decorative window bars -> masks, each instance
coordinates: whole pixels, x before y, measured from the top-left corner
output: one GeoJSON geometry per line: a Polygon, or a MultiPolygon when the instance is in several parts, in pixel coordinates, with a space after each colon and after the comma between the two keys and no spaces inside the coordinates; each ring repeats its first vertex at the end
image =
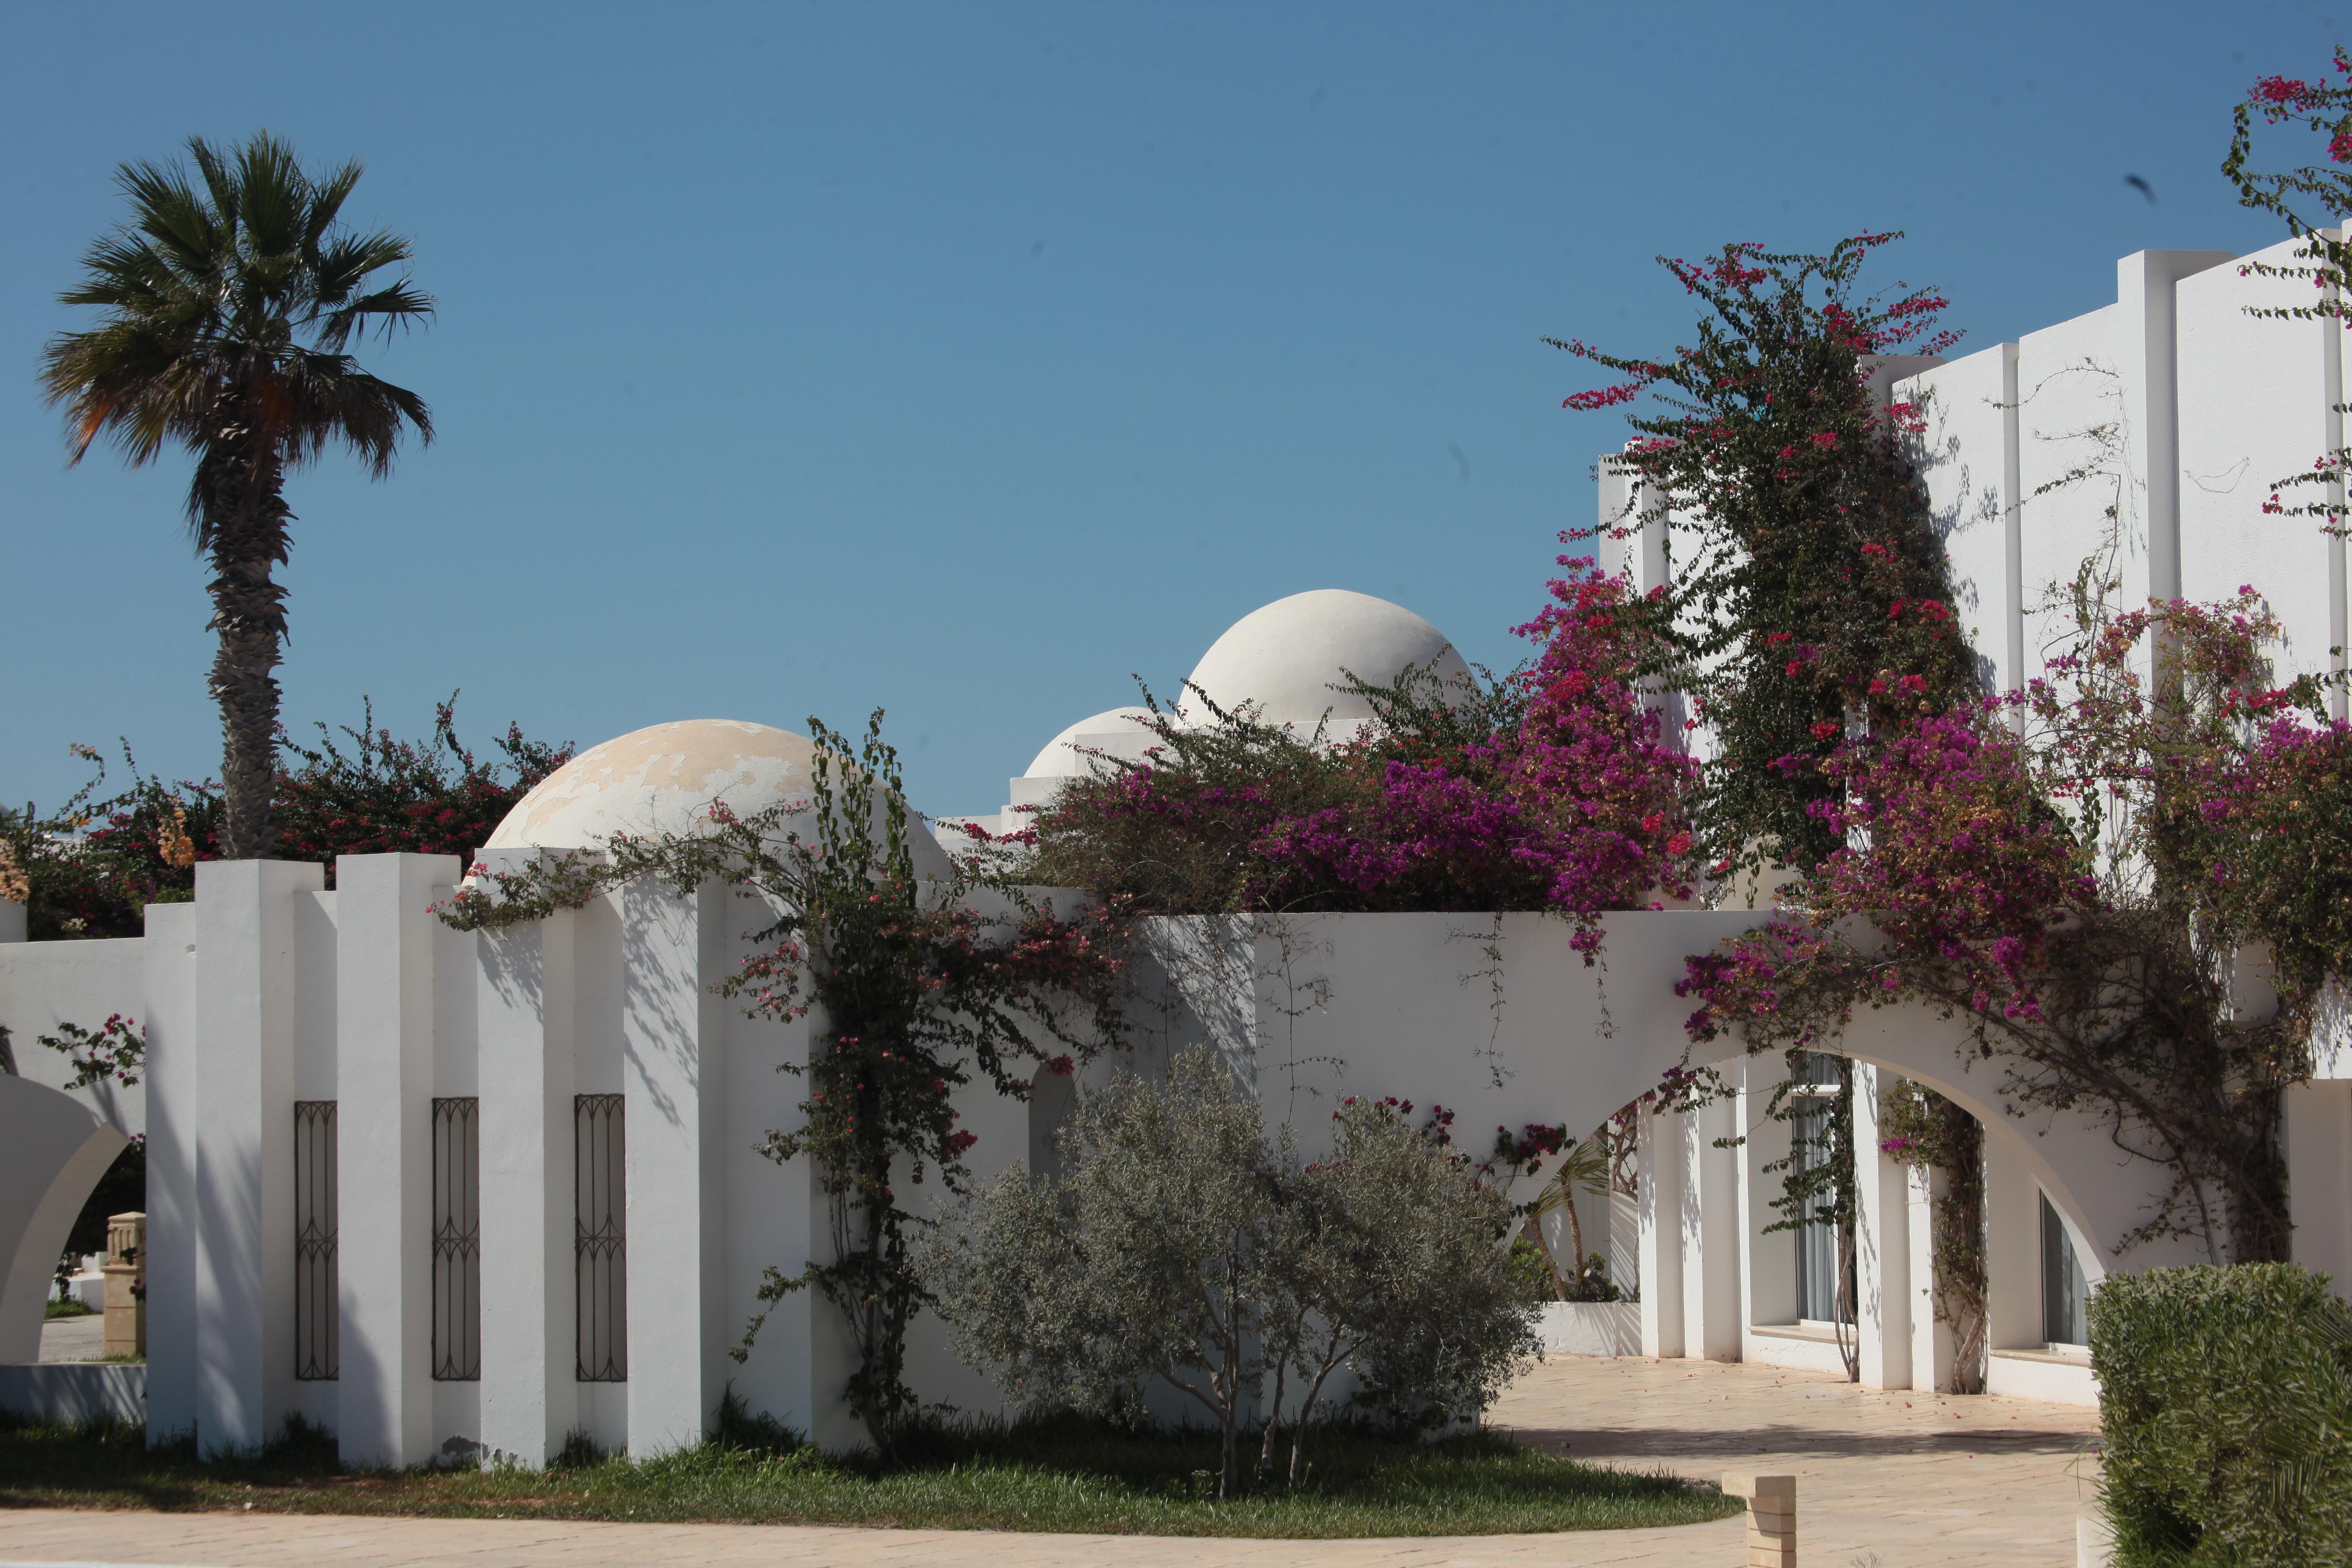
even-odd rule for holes
{"type": "Polygon", "coordinates": [[[338,1161],[338,1123],[336,1100],[295,1101],[294,1110],[295,1285],[295,1374],[299,1381],[335,1380],[339,1375],[338,1161]]]}
{"type": "Polygon", "coordinates": [[[479,1377],[479,1320],[478,1099],[467,1097],[432,1100],[433,1210],[434,1221],[432,1272],[432,1375],[436,1381],[478,1381],[479,1377]]]}
{"type": "Polygon", "coordinates": [[[618,1093],[575,1097],[575,1242],[577,1380],[583,1382],[625,1382],[627,1378],[625,1280],[624,1097],[618,1093]]]}

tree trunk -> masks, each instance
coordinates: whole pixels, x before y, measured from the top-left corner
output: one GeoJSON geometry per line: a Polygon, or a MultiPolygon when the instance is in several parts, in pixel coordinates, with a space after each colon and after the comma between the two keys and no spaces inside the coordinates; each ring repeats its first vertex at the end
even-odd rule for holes
{"type": "Polygon", "coordinates": [[[250,408],[234,408],[216,426],[200,460],[192,498],[201,548],[209,554],[215,575],[208,585],[215,610],[207,629],[217,632],[219,646],[208,684],[223,717],[224,824],[217,842],[224,859],[266,858],[274,847],[272,804],[280,695],[274,675],[286,629],[285,590],[273,580],[274,566],[288,560],[289,514],[282,500],[283,462],[250,408]]]}

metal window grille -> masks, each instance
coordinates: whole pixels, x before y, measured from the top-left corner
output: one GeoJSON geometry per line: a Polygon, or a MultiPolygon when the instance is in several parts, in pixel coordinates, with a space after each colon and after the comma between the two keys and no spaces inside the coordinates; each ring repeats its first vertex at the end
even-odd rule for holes
{"type": "Polygon", "coordinates": [[[624,1097],[616,1093],[575,1097],[575,1241],[577,1379],[585,1382],[625,1382],[627,1377],[625,1280],[624,1097]]]}
{"type": "Polygon", "coordinates": [[[2045,1194],[2040,1200],[2043,1297],[2043,1332],[2046,1342],[2072,1345],[2087,1344],[2087,1278],[2062,1222],[2045,1194]]]}
{"type": "Polygon", "coordinates": [[[296,1369],[297,1380],[335,1380],[339,1375],[337,1101],[297,1101],[294,1105],[296,1369]]]}
{"type": "Polygon", "coordinates": [[[476,1381],[479,1379],[478,1099],[466,1097],[433,1099],[434,1242],[433,1247],[433,1378],[437,1381],[476,1381]]]}

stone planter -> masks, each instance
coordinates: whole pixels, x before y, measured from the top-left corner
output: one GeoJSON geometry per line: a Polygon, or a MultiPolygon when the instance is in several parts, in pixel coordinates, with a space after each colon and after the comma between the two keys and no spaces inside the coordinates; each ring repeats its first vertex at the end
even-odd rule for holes
{"type": "Polygon", "coordinates": [[[1639,1304],[1621,1300],[1613,1302],[1548,1302],[1543,1305],[1538,1328],[1545,1353],[1602,1356],[1632,1356],[1641,1353],[1639,1304]]]}

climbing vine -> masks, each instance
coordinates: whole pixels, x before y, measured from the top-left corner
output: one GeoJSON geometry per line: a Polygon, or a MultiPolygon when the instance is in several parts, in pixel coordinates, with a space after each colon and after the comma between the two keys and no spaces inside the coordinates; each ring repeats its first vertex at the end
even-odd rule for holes
{"type": "MultiPolygon", "coordinates": [[[[955,1092],[980,1079],[1005,1095],[1024,1099],[1038,1066],[1063,1075],[1120,1038],[1126,929],[1115,910],[1098,905],[1060,912],[967,859],[944,884],[916,879],[897,752],[882,740],[878,710],[859,748],[816,721],[810,796],[743,816],[715,802],[694,832],[659,837],[614,836],[599,856],[561,856],[504,872],[476,867],[476,880],[440,912],[449,925],[471,930],[536,920],[629,881],[651,878],[683,897],[713,881],[761,904],[767,921],[746,937],[751,950],[719,988],[755,1016],[813,1023],[807,1059],[779,1064],[805,1080],[800,1127],[770,1131],[761,1152],[779,1163],[809,1159],[829,1200],[832,1255],[791,1272],[771,1266],[758,1296],[764,1308],[809,1289],[843,1314],[859,1359],[842,1394],[885,1461],[894,1459],[918,1402],[904,1375],[908,1327],[933,1299],[909,1261],[916,1233],[928,1221],[912,1209],[910,1189],[933,1179],[950,1193],[963,1193],[974,1134],[958,1125],[955,1092]]],[[[765,1311],[748,1324],[739,1360],[759,1332],[765,1311]]]]}
{"type": "Polygon", "coordinates": [[[1951,1393],[1972,1394],[1983,1392],[1988,1324],[1989,1279],[1985,1247],[1984,1133],[1981,1124],[1964,1109],[1917,1083],[1897,1079],[1881,1096],[1880,1152],[1913,1169],[1940,1173],[1944,1185],[1931,1204],[1931,1248],[1935,1316],[1952,1330],[1955,1343],[1951,1393]]]}
{"type": "Polygon", "coordinates": [[[1977,694],[1979,678],[1952,610],[1948,572],[1910,448],[1926,422],[1918,405],[1880,403],[1869,382],[1874,355],[1940,353],[1958,339],[1935,324],[1947,301],[1927,289],[1864,296],[1860,275],[1869,256],[1900,236],[1864,234],[1841,242],[1827,255],[1775,254],[1741,243],[1703,260],[1659,259],[1701,307],[1694,343],[1664,357],[1612,355],[1575,339],[1548,341],[1622,379],[1568,397],[1574,411],[1624,407],[1634,439],[1607,463],[1633,483],[1625,509],[1593,530],[1570,531],[1562,539],[1629,538],[1653,521],[1664,532],[1668,578],[1626,606],[1639,676],[1691,700],[1687,727],[1706,730],[1713,755],[1691,808],[1696,831],[1717,876],[1776,864],[1810,868],[1837,847],[1814,808],[1831,794],[1817,764],[1835,750],[1852,721],[1890,694],[1946,703],[1977,694]]]}

